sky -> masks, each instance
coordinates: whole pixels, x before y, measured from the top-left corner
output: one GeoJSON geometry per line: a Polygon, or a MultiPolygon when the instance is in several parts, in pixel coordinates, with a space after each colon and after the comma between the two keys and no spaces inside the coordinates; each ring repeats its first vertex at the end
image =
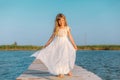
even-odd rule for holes
{"type": "Polygon", "coordinates": [[[67,22],[70,28],[71,28],[71,32],[75,42],[78,45],[90,45],[111,44],[120,45],[120,0],[0,0],[0,45],[3,45],[12,44],[16,41],[18,45],[39,45],[37,46],[43,45],[47,42],[51,35],[53,31],[55,18],[58,13],[62,13],[66,16],[67,22]]]}

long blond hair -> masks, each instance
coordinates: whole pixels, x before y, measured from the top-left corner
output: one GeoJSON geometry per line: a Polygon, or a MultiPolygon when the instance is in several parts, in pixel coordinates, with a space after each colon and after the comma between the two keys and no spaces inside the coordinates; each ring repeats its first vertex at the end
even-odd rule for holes
{"type": "Polygon", "coordinates": [[[55,26],[53,32],[56,36],[58,32],[60,26],[58,22],[61,18],[63,18],[65,22],[64,26],[67,27],[67,23],[66,18],[62,13],[58,13],[60,14],[57,14],[55,21],[55,26]]]}

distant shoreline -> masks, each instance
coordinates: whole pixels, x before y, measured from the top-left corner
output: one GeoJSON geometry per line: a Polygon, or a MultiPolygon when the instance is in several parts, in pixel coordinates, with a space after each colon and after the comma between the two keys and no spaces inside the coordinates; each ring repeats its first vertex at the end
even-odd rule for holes
{"type": "MultiPolygon", "coordinates": [[[[84,46],[78,46],[78,50],[120,50],[120,45],[86,45],[84,46]]],[[[38,50],[42,49],[42,46],[26,45],[0,45],[0,50],[38,50]]]]}
{"type": "Polygon", "coordinates": [[[42,46],[38,46],[30,45],[0,45],[0,50],[38,50],[42,48],[42,46]]]}
{"type": "Polygon", "coordinates": [[[120,50],[120,45],[88,45],[84,46],[78,46],[78,49],[81,50],[120,50]]]}

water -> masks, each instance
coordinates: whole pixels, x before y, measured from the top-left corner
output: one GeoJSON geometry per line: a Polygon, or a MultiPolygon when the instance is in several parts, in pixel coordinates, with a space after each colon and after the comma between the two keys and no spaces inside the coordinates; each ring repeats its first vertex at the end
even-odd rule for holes
{"type": "Polygon", "coordinates": [[[33,60],[33,58],[31,58],[28,56],[34,52],[32,51],[0,51],[0,80],[15,80],[16,78],[17,77],[26,70],[27,70],[28,66],[30,65],[33,60]]]}
{"type": "MultiPolygon", "coordinates": [[[[77,51],[77,53],[76,64],[83,67],[84,68],[85,68],[90,71],[96,74],[102,78],[104,80],[120,80],[120,51],[77,51]]],[[[0,51],[0,80],[14,80],[22,73],[26,70],[35,58],[33,57],[28,57],[36,51],[0,51]]]]}
{"type": "Polygon", "coordinates": [[[102,78],[104,80],[120,80],[120,51],[78,51],[77,53],[77,57],[76,64],[77,64],[96,74],[102,78]]]}

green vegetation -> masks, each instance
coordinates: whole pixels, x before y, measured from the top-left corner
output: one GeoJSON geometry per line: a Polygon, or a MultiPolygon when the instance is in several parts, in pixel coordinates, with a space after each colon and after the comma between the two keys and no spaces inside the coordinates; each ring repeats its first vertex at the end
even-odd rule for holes
{"type": "Polygon", "coordinates": [[[81,50],[120,50],[120,45],[89,45],[85,46],[78,46],[78,49],[81,50]]]}
{"type": "MultiPolygon", "coordinates": [[[[0,45],[0,50],[38,50],[42,48],[42,46],[38,46],[28,45],[18,45],[15,43],[16,44],[8,45],[0,45]]],[[[88,45],[86,46],[78,46],[78,50],[120,50],[120,45],[88,45]]]]}
{"type": "Polygon", "coordinates": [[[0,48],[0,50],[37,50],[42,48],[42,46],[38,46],[26,45],[1,45],[0,48]]]}

